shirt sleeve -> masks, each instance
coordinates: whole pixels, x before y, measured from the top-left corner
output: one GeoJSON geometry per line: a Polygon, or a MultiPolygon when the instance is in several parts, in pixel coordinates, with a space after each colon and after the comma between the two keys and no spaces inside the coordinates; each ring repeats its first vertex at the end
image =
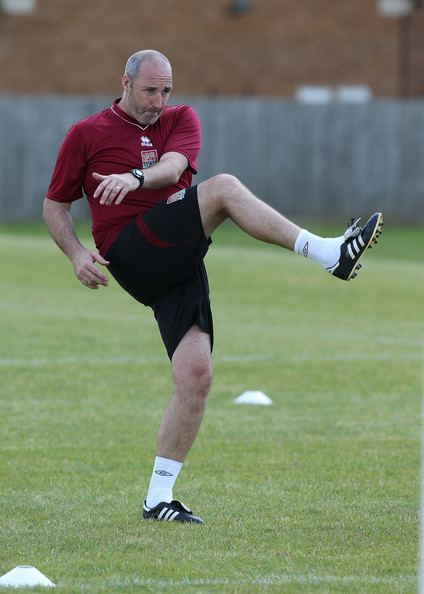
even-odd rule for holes
{"type": "Polygon", "coordinates": [[[178,152],[183,154],[187,159],[192,173],[196,174],[198,166],[198,157],[201,146],[201,127],[199,117],[192,107],[188,106],[184,106],[178,112],[177,118],[174,127],[165,144],[162,153],[171,152],[178,152]]]}
{"type": "Polygon", "coordinates": [[[63,141],[60,149],[46,196],[49,199],[60,202],[71,202],[82,198],[84,194],[82,188],[84,180],[86,168],[85,152],[83,140],[76,124],[69,129],[69,130],[63,141]]]}

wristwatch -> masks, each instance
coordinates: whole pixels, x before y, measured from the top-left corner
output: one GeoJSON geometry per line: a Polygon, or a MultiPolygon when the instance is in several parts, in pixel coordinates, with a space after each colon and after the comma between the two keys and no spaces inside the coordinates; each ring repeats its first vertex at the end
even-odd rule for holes
{"type": "Polygon", "coordinates": [[[144,173],[142,169],[135,168],[131,170],[131,174],[139,181],[139,188],[141,188],[143,186],[144,182],[144,173]]]}

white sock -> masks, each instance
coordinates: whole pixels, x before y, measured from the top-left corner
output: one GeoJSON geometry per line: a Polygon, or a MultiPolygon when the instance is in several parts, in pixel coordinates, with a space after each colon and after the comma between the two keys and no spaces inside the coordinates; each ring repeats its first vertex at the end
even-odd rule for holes
{"type": "Polygon", "coordinates": [[[182,467],[183,463],[169,459],[156,456],[152,474],[146,499],[146,503],[149,508],[154,507],[161,502],[171,502],[173,498],[173,487],[175,482],[182,467]]]}
{"type": "Polygon", "coordinates": [[[338,262],[340,255],[340,247],[345,240],[343,235],[336,238],[323,238],[313,234],[302,228],[297,238],[294,246],[294,250],[297,254],[301,255],[318,263],[325,268],[331,268],[338,262]]]}

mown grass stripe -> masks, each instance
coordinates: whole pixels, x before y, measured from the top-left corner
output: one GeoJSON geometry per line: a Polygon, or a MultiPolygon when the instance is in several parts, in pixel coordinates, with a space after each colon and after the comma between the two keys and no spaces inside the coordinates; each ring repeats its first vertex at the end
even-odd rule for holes
{"type": "Polygon", "coordinates": [[[122,580],[109,580],[108,585],[115,587],[124,588],[130,586],[159,587],[209,586],[227,586],[232,587],[252,585],[275,586],[287,584],[302,584],[306,585],[333,584],[359,584],[363,585],[372,584],[384,584],[393,586],[402,584],[409,585],[416,583],[417,577],[413,575],[382,576],[360,575],[339,576],[335,575],[309,575],[283,574],[282,575],[262,576],[236,579],[224,578],[183,578],[178,580],[172,579],[160,579],[133,577],[122,580]]]}
{"type": "MultiPolygon", "coordinates": [[[[341,353],[324,356],[303,355],[288,357],[282,355],[260,354],[221,355],[213,358],[216,363],[247,363],[269,361],[280,361],[286,364],[292,364],[308,362],[369,361],[385,361],[389,360],[404,361],[417,361],[421,359],[419,353],[385,353],[345,354],[341,353]]],[[[72,357],[23,359],[13,358],[0,358],[0,367],[34,367],[84,365],[148,365],[154,363],[163,363],[168,365],[167,359],[163,356],[139,357],[102,357],[86,358],[72,357]]]]}

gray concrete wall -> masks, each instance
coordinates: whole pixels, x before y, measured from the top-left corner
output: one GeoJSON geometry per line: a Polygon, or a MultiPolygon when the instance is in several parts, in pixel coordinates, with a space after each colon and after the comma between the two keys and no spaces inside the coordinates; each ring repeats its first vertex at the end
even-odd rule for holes
{"type": "MultiPolygon", "coordinates": [[[[180,98],[173,102],[187,102],[194,106],[203,122],[203,143],[197,182],[219,172],[233,173],[261,197],[284,213],[294,216],[337,219],[366,214],[381,208],[390,219],[401,222],[424,222],[424,102],[376,101],[364,104],[331,103],[323,105],[306,105],[284,100],[203,98],[180,98]]],[[[0,222],[40,218],[41,203],[48,184],[60,143],[69,126],[74,122],[109,105],[110,97],[0,96],[0,222]]],[[[85,216],[87,212],[82,200],[73,211],[77,216],[85,216]]]]}

